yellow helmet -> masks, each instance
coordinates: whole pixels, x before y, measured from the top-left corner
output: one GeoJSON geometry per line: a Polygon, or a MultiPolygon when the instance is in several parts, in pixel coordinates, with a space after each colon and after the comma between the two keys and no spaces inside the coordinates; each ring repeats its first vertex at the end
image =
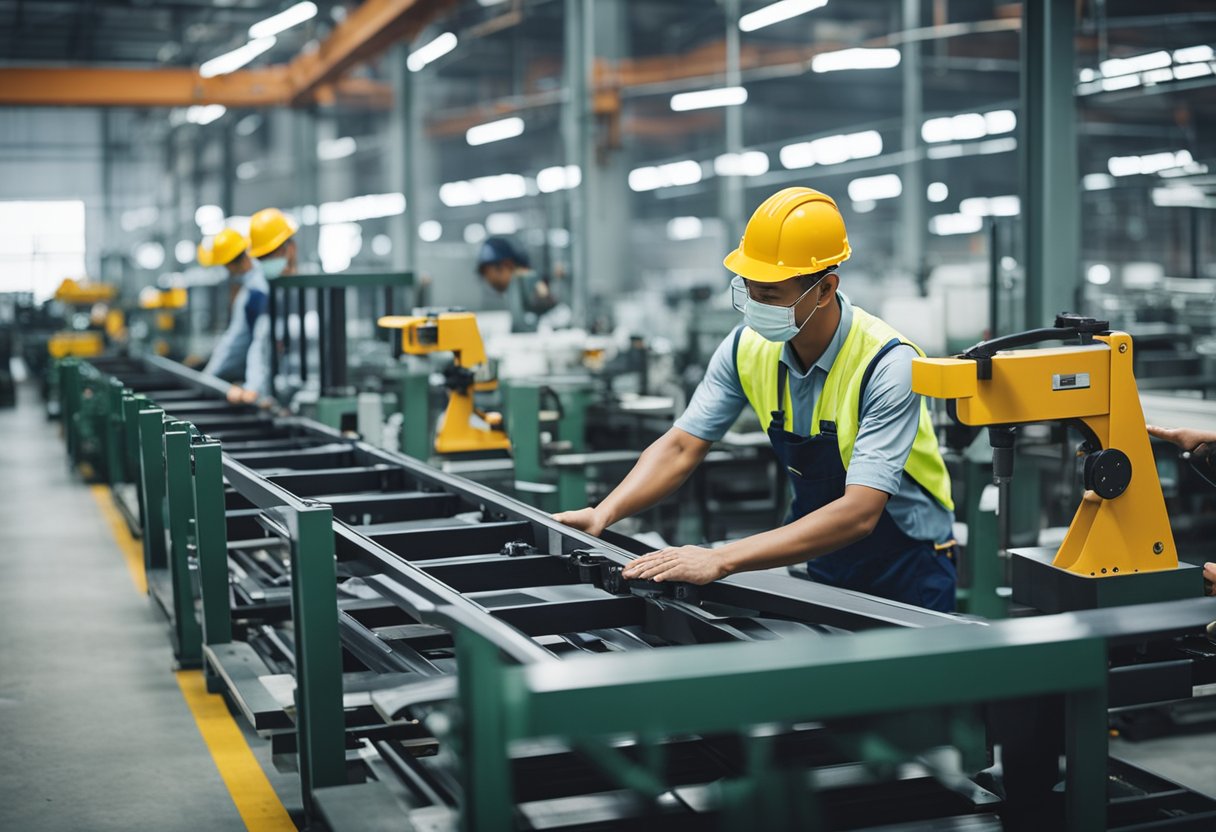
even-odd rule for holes
{"type": "Polygon", "coordinates": [[[250,223],[250,254],[254,257],[260,258],[272,252],[288,240],[296,231],[298,226],[277,208],[267,208],[259,211],[252,216],[250,223]]]}
{"type": "Polygon", "coordinates": [[[766,283],[776,283],[801,275],[812,274],[847,260],[851,253],[843,218],[834,200],[821,192],[805,187],[790,187],[773,194],[758,207],[749,220],[738,248],[723,259],[726,268],[748,280],[766,283]]]}
{"type": "Polygon", "coordinates": [[[248,241],[237,231],[231,228],[223,228],[213,239],[210,248],[200,244],[198,248],[198,262],[205,267],[226,265],[237,259],[249,246],[248,241]]]}

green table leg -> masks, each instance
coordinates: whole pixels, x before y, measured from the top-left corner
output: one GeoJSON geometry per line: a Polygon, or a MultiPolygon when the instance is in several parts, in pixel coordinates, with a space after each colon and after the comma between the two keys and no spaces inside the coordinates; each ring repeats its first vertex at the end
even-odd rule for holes
{"type": "MultiPolygon", "coordinates": [[[[196,541],[200,591],[202,640],[205,645],[225,644],[233,641],[228,573],[225,505],[220,443],[197,436],[192,436],[194,469],[194,514],[196,521],[196,541]]],[[[212,669],[204,663],[204,673],[209,692],[217,692],[222,689],[222,682],[212,669]]]]}
{"type": "Polygon", "coordinates": [[[167,560],[163,507],[164,495],[164,471],[163,448],[164,411],[154,406],[139,411],[140,464],[142,488],[144,496],[143,513],[143,543],[146,571],[166,568],[167,560]]]}
{"type": "Polygon", "coordinates": [[[180,667],[198,667],[201,663],[202,632],[194,609],[194,596],[189,563],[191,526],[194,516],[194,501],[190,453],[190,425],[184,422],[171,422],[164,432],[165,490],[167,501],[170,550],[168,562],[172,602],[172,620],[175,657],[180,667]]]}

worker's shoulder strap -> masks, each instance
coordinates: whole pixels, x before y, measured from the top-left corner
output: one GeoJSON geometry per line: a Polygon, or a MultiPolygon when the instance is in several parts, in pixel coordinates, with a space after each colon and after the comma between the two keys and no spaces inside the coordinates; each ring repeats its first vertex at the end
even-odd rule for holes
{"type": "Polygon", "coordinates": [[[858,416],[859,420],[864,416],[864,412],[868,385],[880,362],[895,349],[901,346],[909,347],[919,354],[915,345],[897,337],[889,340],[877,351],[868,363],[863,373],[859,387],[858,416]]]}
{"type": "Polygon", "coordinates": [[[745,326],[741,324],[735,328],[733,336],[732,353],[732,362],[737,369],[738,366],[738,354],[740,342],[745,326]]]}

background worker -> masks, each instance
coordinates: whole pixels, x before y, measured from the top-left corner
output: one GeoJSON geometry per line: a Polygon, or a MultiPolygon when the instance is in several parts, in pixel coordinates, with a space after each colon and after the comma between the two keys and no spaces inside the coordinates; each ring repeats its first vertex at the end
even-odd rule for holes
{"type": "Polygon", "coordinates": [[[228,391],[229,401],[253,402],[270,394],[269,322],[267,318],[268,286],[260,265],[250,256],[246,239],[234,229],[225,228],[215,236],[210,247],[198,246],[198,259],[202,266],[224,266],[234,287],[239,286],[231,303],[229,323],[202,372],[236,383],[228,391]]]}
{"type": "MultiPolygon", "coordinates": [[[[1212,478],[1213,467],[1212,451],[1216,449],[1216,432],[1185,428],[1164,428],[1148,424],[1147,430],[1153,437],[1170,442],[1186,453],[1190,455],[1198,473],[1211,484],[1216,485],[1212,478]]],[[[1203,567],[1203,574],[1208,595],[1216,595],[1216,562],[1206,562],[1203,567]]]]}
{"type": "Polygon", "coordinates": [[[298,248],[295,236],[298,226],[278,208],[266,208],[255,213],[250,219],[250,239],[249,254],[259,260],[262,270],[268,280],[274,280],[280,277],[298,274],[298,248]]]}
{"type": "Polygon", "coordinates": [[[952,551],[953,506],[949,478],[926,406],[911,388],[911,361],[921,352],[884,322],[852,304],[838,289],[837,266],[851,255],[843,218],[831,197],[809,188],[786,188],[767,199],[752,215],[740,244],[723,262],[738,276],[732,281],[735,303],[745,319],[719,346],[686,411],[669,431],[646,450],[625,480],[598,506],[555,515],[559,521],[595,534],[617,521],[655,505],[679,487],[749,404],[760,417],[792,487],[792,504],[784,526],[712,549],[689,545],[669,548],[638,558],[624,570],[624,578],[703,584],[737,572],[806,563],[807,578],[945,612],[954,608],[956,572],[947,552],[952,551]]]}
{"type": "Polygon", "coordinates": [[[506,298],[512,317],[512,329],[516,332],[528,332],[535,331],[542,316],[556,307],[558,302],[548,281],[531,268],[529,259],[525,252],[508,238],[495,236],[485,240],[479,250],[477,260],[477,272],[493,290],[506,298]]]}

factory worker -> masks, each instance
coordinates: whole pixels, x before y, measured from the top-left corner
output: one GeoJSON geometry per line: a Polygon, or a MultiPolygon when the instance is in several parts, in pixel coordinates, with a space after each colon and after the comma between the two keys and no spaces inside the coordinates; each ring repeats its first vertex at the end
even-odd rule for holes
{"type": "Polygon", "coordinates": [[[268,286],[260,265],[250,256],[246,239],[234,229],[226,228],[216,235],[209,247],[199,245],[198,258],[202,266],[223,266],[234,285],[239,287],[231,304],[229,325],[217,344],[203,372],[234,383],[228,392],[229,401],[250,403],[270,394],[269,322],[267,314],[268,286]]]}
{"type": "Polygon", "coordinates": [[[250,219],[250,241],[249,252],[252,257],[257,258],[267,279],[274,280],[280,277],[295,275],[298,271],[298,248],[295,236],[298,226],[278,208],[266,208],[255,213],[250,219]]]}
{"type": "MultiPolygon", "coordinates": [[[[1146,427],[1151,436],[1170,442],[1180,448],[1187,456],[1198,474],[1212,485],[1216,486],[1216,468],[1212,454],[1216,449],[1216,433],[1186,428],[1166,428],[1150,425],[1146,427]]],[[[1208,595],[1216,595],[1216,562],[1206,562],[1203,567],[1203,574],[1208,595]]]]}
{"type": "Polygon", "coordinates": [[[923,353],[885,322],[849,302],[836,269],[852,254],[843,219],[833,198],[807,187],[780,190],[761,204],[750,219],[738,248],[723,261],[735,275],[730,288],[743,320],[721,343],[685,412],[664,436],[651,445],[621,484],[596,507],[555,515],[563,523],[597,535],[615,522],[649,508],[677,490],[748,405],[756,412],[791,483],[792,503],[784,526],[712,549],[695,546],[671,547],[634,560],[623,572],[625,578],[703,584],[737,572],[784,566],[810,580],[941,611],[954,610],[956,581],[952,539],[953,513],[950,482],[927,408],[911,386],[912,359],[923,353]]]}
{"type": "Polygon", "coordinates": [[[541,317],[557,305],[557,301],[547,280],[531,269],[529,259],[521,249],[505,237],[490,237],[482,243],[477,256],[477,272],[495,292],[506,297],[512,317],[512,327],[514,332],[530,332],[536,330],[541,317]]]}

